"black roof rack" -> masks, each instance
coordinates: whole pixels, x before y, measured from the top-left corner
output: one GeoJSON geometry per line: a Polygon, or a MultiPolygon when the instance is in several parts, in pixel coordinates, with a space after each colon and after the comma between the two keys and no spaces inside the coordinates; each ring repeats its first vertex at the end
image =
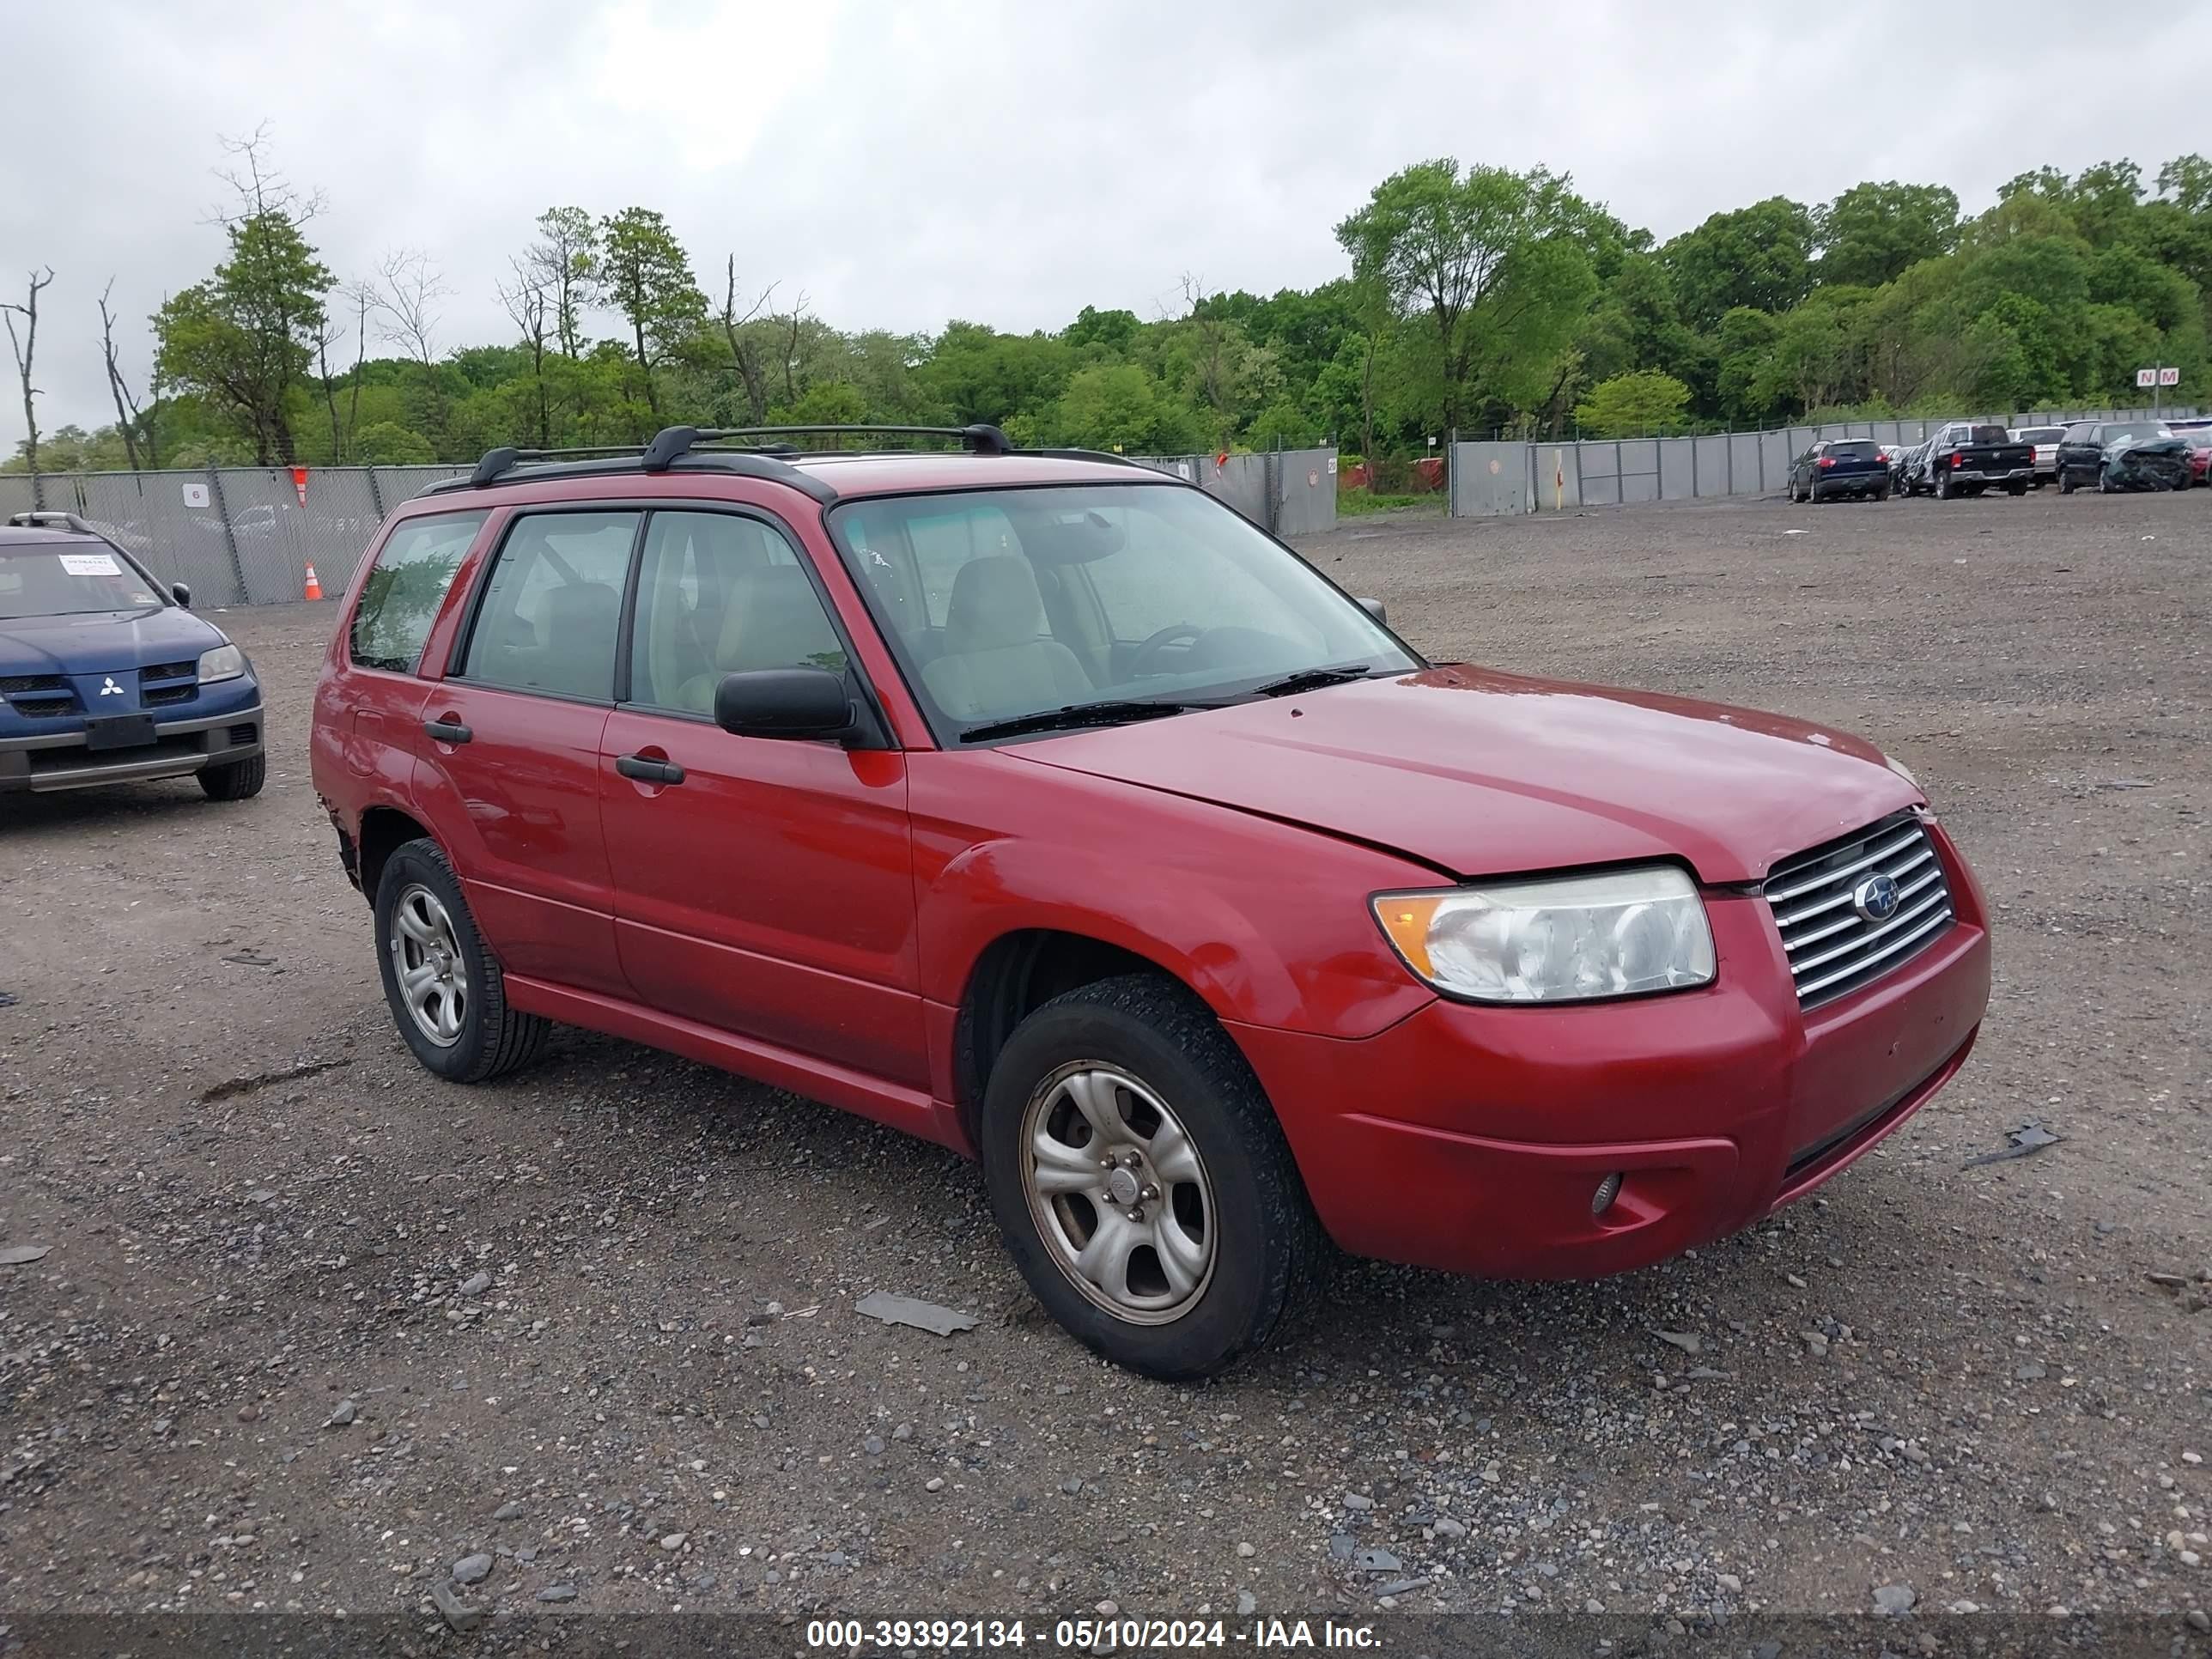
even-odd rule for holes
{"type": "MultiPolygon", "coordinates": [[[[704,428],[682,425],[663,428],[648,444],[538,450],[507,447],[489,449],[468,475],[434,482],[417,493],[426,495],[483,488],[501,481],[518,482],[635,471],[657,475],[676,469],[726,471],[787,482],[823,503],[836,499],[833,489],[789,463],[805,453],[787,440],[800,435],[882,434],[957,439],[966,452],[988,457],[1021,453],[1054,459],[1082,459],[1132,466],[1143,465],[1121,455],[1078,449],[1018,450],[997,425],[976,423],[958,427],[877,424],[826,424],[704,428]],[[732,442],[746,439],[769,439],[761,444],[732,442]]],[[[823,456],[862,452],[829,450],[811,452],[823,456]]]]}
{"type": "Polygon", "coordinates": [[[107,539],[95,526],[77,514],[63,511],[41,509],[18,512],[9,516],[6,522],[9,527],[41,529],[52,531],[61,530],[103,540],[107,539]]]}

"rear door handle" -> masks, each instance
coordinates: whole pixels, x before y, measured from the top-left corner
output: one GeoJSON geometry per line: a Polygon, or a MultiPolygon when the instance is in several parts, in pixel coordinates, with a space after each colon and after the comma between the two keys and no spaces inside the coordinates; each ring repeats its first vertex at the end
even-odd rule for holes
{"type": "Polygon", "coordinates": [[[450,744],[459,744],[471,742],[473,734],[471,727],[457,720],[445,718],[423,721],[423,729],[427,735],[438,741],[450,744]]]}
{"type": "Polygon", "coordinates": [[[617,773],[638,781],[669,785],[682,784],[686,775],[682,765],[672,762],[652,759],[636,755],[624,755],[617,759],[615,764],[617,773]]]}

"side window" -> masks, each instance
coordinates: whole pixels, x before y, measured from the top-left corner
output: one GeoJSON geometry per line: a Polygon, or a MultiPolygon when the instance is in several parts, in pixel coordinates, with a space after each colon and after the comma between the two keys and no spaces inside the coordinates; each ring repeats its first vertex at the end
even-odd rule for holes
{"type": "Polygon", "coordinates": [[[352,622],[349,641],[351,660],[357,665],[405,673],[414,671],[431,625],[486,514],[478,511],[410,520],[396,527],[386,541],[366,581],[352,622]]]}
{"type": "Polygon", "coordinates": [[[544,513],[521,517],[507,534],[484,587],[464,666],[463,678],[493,686],[600,700],[611,699],[622,598],[639,518],[635,513],[544,513]]]}
{"type": "Polygon", "coordinates": [[[848,664],[843,648],[797,550],[781,531],[758,520],[733,514],[669,512],[653,514],[647,531],[632,641],[630,699],[635,704],[698,714],[711,714],[716,685],[724,674],[759,669],[815,666],[842,672],[848,664]]]}

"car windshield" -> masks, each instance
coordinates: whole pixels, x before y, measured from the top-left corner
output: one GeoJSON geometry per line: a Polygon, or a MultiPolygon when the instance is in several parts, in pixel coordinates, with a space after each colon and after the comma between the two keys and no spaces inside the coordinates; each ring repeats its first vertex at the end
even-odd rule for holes
{"type": "Polygon", "coordinates": [[[1273,682],[1327,668],[1331,680],[1421,665],[1361,608],[1292,552],[1201,491],[1175,484],[1098,484],[862,500],[834,509],[828,522],[841,551],[933,722],[948,735],[1084,705],[1115,703],[1133,720],[1166,706],[1216,702],[1272,689],[1273,682]]]}
{"type": "Polygon", "coordinates": [[[2120,441],[2155,440],[2172,437],[2172,431],[2162,422],[2136,422],[2108,424],[2102,428],[2101,441],[2107,446],[2120,441]]]}
{"type": "Polygon", "coordinates": [[[0,544],[0,621],[160,606],[162,602],[144,576],[104,544],[88,542],[40,544],[0,544]]]}

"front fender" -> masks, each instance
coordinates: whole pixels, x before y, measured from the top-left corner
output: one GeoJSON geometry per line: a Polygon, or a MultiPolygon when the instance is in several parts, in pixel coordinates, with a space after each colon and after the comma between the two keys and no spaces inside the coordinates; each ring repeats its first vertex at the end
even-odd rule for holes
{"type": "Polygon", "coordinates": [[[1372,1036],[1434,999],[1390,952],[1368,909],[1368,894],[1387,887],[1436,884],[1428,867],[1316,831],[1149,788],[1020,760],[1016,750],[915,754],[910,777],[922,991],[933,1002],[957,1006],[984,951],[1011,932],[1048,928],[1094,938],[1159,963],[1227,1020],[1348,1038],[1372,1036]]]}

